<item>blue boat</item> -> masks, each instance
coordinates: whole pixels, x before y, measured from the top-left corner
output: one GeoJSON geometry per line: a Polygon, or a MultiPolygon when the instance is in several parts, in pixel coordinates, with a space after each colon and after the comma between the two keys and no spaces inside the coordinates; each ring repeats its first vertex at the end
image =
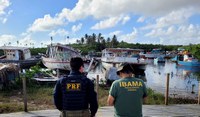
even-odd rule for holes
{"type": "Polygon", "coordinates": [[[192,56],[191,54],[181,54],[177,56],[177,62],[179,65],[190,66],[200,67],[200,61],[192,56]]]}

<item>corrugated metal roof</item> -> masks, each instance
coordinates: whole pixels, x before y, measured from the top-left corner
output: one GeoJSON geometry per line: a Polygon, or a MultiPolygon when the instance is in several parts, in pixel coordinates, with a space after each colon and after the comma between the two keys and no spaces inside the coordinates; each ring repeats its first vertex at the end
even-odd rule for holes
{"type": "Polygon", "coordinates": [[[10,46],[1,46],[0,49],[5,50],[21,50],[30,49],[28,47],[24,47],[10,46]]]}

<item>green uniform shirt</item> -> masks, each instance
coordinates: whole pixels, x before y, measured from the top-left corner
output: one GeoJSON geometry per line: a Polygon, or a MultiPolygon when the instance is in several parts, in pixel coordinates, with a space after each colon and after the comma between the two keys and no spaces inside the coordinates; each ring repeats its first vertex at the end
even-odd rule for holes
{"type": "Polygon", "coordinates": [[[115,113],[115,117],[141,117],[142,115],[142,105],[143,97],[145,97],[147,96],[147,92],[146,87],[143,81],[139,79],[135,78],[124,78],[114,81],[111,87],[109,94],[114,97],[115,101],[114,102],[115,113]]]}

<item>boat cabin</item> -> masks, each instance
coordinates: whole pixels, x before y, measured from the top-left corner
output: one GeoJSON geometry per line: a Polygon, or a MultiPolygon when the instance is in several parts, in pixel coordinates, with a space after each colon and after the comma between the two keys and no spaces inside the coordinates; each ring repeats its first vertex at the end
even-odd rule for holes
{"type": "Polygon", "coordinates": [[[69,61],[72,56],[80,56],[80,54],[79,50],[75,50],[75,49],[69,46],[63,45],[59,43],[55,43],[55,44],[48,45],[46,53],[47,57],[60,60],[63,61],[69,61]]]}
{"type": "Polygon", "coordinates": [[[102,57],[135,57],[135,55],[137,55],[141,52],[143,52],[143,49],[137,49],[123,48],[107,48],[103,50],[102,53],[102,57]]]}
{"type": "Polygon", "coordinates": [[[25,60],[31,58],[31,54],[29,48],[25,47],[21,47],[7,46],[1,46],[0,49],[4,51],[4,55],[0,56],[0,59],[11,60],[25,60]]]}

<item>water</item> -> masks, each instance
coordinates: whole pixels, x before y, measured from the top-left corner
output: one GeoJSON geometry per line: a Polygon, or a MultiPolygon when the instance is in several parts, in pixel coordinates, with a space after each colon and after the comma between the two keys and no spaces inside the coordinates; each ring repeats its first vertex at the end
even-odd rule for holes
{"type": "MultiPolygon", "coordinates": [[[[196,67],[192,67],[182,66],[176,65],[176,63],[168,61],[165,63],[159,64],[155,64],[154,65],[153,60],[149,60],[147,65],[146,66],[145,74],[146,82],[147,87],[149,87],[157,92],[159,92],[163,94],[165,94],[166,81],[167,73],[171,74],[170,75],[169,88],[169,96],[174,97],[196,98],[198,98],[198,78],[200,81],[200,68],[196,67]],[[198,74],[199,72],[199,76],[198,74]]],[[[95,69],[89,72],[88,77],[92,79],[96,79],[96,75],[99,75],[100,79],[101,80],[105,80],[105,71],[102,67],[100,63],[95,69]]]]}
{"type": "Polygon", "coordinates": [[[182,66],[180,66],[175,63],[169,61],[164,64],[156,64],[158,65],[152,64],[148,64],[145,71],[145,74],[147,81],[146,83],[148,87],[152,88],[152,89],[161,93],[163,93],[165,92],[166,82],[167,73],[171,74],[170,75],[169,88],[170,88],[169,92],[170,96],[175,97],[195,98],[199,97],[198,96],[198,78],[200,81],[200,77],[198,75],[200,68],[196,67],[182,66]]]}

